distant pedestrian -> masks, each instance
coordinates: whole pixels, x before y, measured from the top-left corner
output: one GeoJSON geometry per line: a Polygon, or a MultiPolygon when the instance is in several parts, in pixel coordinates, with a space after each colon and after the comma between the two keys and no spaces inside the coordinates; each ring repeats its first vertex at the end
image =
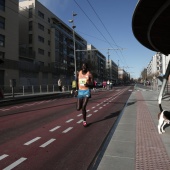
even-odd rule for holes
{"type": "Polygon", "coordinates": [[[102,83],[104,90],[106,87],[106,83],[107,85],[106,81],[102,81],[104,82],[102,83]]]}
{"type": "Polygon", "coordinates": [[[110,88],[110,81],[108,79],[107,84],[107,90],[111,89],[110,88]]]}
{"type": "Polygon", "coordinates": [[[75,95],[73,96],[76,97],[77,96],[76,91],[76,80],[73,80],[72,83],[72,87],[71,94],[75,95]]]}
{"type": "Polygon", "coordinates": [[[62,91],[62,82],[60,78],[58,81],[58,85],[59,91],[63,92],[62,91]]]}
{"type": "Polygon", "coordinates": [[[96,90],[97,82],[95,80],[94,82],[93,85],[94,83],[93,91],[96,92],[96,90]]]}

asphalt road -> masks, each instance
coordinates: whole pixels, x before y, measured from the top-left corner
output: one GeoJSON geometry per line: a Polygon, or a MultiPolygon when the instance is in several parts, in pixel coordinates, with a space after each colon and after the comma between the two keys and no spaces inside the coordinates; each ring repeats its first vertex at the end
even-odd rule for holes
{"type": "Polygon", "coordinates": [[[55,170],[86,170],[93,165],[93,162],[96,157],[119,114],[123,108],[131,93],[133,87],[129,86],[123,86],[117,87],[109,91],[100,91],[92,93],[92,97],[89,101],[87,108],[87,119],[88,127],[82,127],[82,118],[81,111],[76,111],[76,98],[70,97],[63,97],[44,100],[7,106],[0,108],[0,169],[10,170],[11,169],[24,170],[22,169],[31,170],[48,170],[46,169],[55,170]]]}

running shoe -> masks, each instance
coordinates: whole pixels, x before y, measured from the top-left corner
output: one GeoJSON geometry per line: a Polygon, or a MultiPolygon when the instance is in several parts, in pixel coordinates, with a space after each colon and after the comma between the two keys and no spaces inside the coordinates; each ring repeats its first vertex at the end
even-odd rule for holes
{"type": "Polygon", "coordinates": [[[83,121],[83,126],[86,127],[87,126],[87,122],[85,121],[83,121]]]}

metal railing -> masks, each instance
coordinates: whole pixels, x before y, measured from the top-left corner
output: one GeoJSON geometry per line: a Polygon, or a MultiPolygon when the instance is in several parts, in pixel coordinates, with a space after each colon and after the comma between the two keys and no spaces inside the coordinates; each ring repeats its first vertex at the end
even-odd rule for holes
{"type": "Polygon", "coordinates": [[[49,84],[51,85],[32,85],[18,86],[14,87],[6,86],[2,86],[0,87],[4,95],[4,98],[8,97],[12,97],[16,96],[21,95],[19,96],[24,95],[22,96],[27,95],[37,94],[48,93],[65,92],[69,92],[72,88],[71,85],[63,85],[62,87],[62,91],[59,90],[58,85],[54,84],[49,84]]]}

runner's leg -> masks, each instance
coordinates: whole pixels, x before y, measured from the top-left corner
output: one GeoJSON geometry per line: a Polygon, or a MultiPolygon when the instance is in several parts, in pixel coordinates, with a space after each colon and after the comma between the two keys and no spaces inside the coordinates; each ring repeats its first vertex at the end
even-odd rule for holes
{"type": "Polygon", "coordinates": [[[85,97],[83,100],[82,108],[83,120],[86,121],[86,108],[88,101],[89,98],[85,97]]]}
{"type": "Polygon", "coordinates": [[[83,103],[83,99],[82,98],[80,99],[81,98],[77,98],[77,109],[78,111],[81,110],[83,103]]]}

